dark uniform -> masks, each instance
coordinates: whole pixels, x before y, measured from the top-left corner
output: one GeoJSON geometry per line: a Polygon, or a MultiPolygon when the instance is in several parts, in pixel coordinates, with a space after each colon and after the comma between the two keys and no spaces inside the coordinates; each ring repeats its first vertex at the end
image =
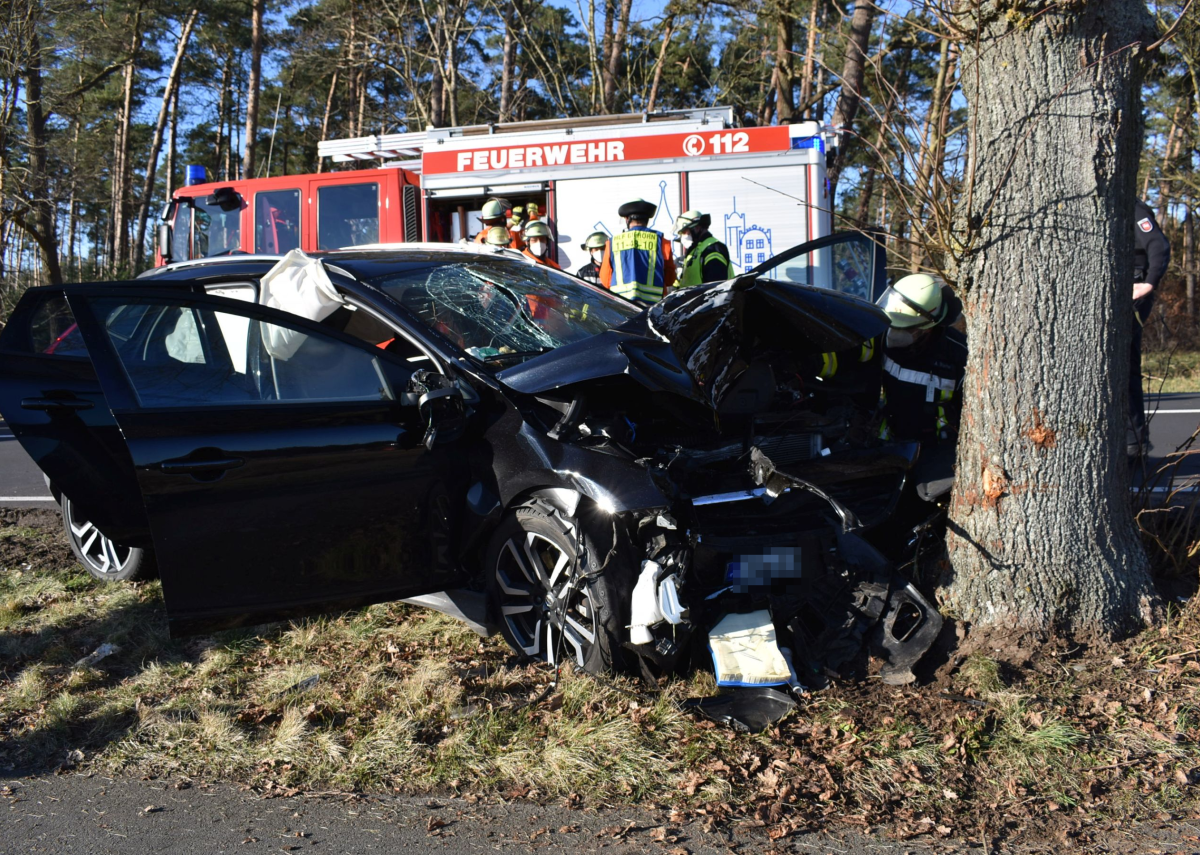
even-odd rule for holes
{"type": "Polygon", "coordinates": [[[579,268],[575,275],[590,282],[600,284],[600,267],[593,261],[589,261],[589,263],[579,268]]]}
{"type": "Polygon", "coordinates": [[[940,325],[913,346],[902,348],[885,348],[883,371],[883,413],[882,438],[921,442],[921,454],[913,479],[922,498],[927,499],[938,493],[937,485],[945,487],[952,478],[962,400],[961,390],[967,358],[967,340],[964,334],[947,325],[940,325]]]}
{"type": "MultiPolygon", "coordinates": [[[[1157,223],[1153,210],[1140,199],[1135,204],[1135,220],[1134,283],[1147,283],[1157,288],[1168,267],[1170,256],[1170,244],[1157,223]]],[[[1137,446],[1144,440],[1145,413],[1141,367],[1141,348],[1143,327],[1154,303],[1154,290],[1134,302],[1135,314],[1130,354],[1129,399],[1130,418],[1137,433],[1137,446]]]]}

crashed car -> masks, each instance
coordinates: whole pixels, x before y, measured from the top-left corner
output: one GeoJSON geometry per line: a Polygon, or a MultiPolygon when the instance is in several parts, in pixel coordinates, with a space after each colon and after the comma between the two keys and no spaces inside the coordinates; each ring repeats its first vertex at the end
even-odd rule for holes
{"type": "Polygon", "coordinates": [[[889,517],[919,449],[878,439],[879,356],[874,346],[888,319],[865,298],[884,281],[883,261],[869,238],[846,233],[799,246],[730,281],[677,291],[649,309],[505,250],[445,245],[403,245],[274,258],[239,256],[163,267],[134,281],[32,289],[25,294],[0,335],[0,412],[61,498],[72,543],[97,578],[129,578],[156,562],[172,634],[193,634],[405,598],[459,616],[484,635],[497,631],[522,655],[590,670],[627,669],[652,677],[695,665],[713,667],[722,685],[814,685],[873,642],[886,680],[904,683],[942,625],[936,611],[859,535],[889,517]]]}

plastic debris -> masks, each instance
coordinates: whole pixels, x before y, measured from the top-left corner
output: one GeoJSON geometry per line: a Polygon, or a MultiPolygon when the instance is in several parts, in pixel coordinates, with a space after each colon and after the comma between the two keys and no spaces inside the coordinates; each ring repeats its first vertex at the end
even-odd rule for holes
{"type": "Polygon", "coordinates": [[[120,651],[120,649],[117,645],[110,643],[104,643],[97,648],[90,654],[82,658],[75,663],[74,668],[86,668],[91,667],[103,659],[120,651]]]}
{"type": "Polygon", "coordinates": [[[728,725],[736,730],[757,733],[783,718],[797,706],[797,701],[783,692],[769,687],[742,688],[730,693],[704,698],[693,698],[684,702],[683,707],[696,712],[716,722],[728,725]]]}
{"type": "Polygon", "coordinates": [[[717,623],[709,633],[709,640],[718,686],[759,686],[791,683],[796,678],[778,647],[774,625],[770,612],[765,609],[752,612],[728,614],[717,623]]]}

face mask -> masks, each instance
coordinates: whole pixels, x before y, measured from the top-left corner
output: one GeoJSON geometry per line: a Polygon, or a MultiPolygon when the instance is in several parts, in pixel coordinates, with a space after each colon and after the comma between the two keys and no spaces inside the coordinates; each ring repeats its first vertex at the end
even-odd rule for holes
{"type": "Polygon", "coordinates": [[[597,249],[593,249],[591,252],[591,257],[594,263],[598,265],[602,264],[603,258],[603,250],[597,249]]]}
{"type": "Polygon", "coordinates": [[[680,236],[680,242],[682,247],[686,250],[690,248],[694,244],[693,239],[691,235],[686,233],[680,236]]]}
{"type": "Polygon", "coordinates": [[[543,240],[535,239],[530,242],[530,251],[535,255],[540,258],[545,256],[548,246],[547,242],[543,240]]]}
{"type": "Polygon", "coordinates": [[[897,329],[893,328],[888,331],[886,339],[886,346],[894,348],[903,348],[910,347],[922,339],[927,331],[919,329],[897,329]]]}

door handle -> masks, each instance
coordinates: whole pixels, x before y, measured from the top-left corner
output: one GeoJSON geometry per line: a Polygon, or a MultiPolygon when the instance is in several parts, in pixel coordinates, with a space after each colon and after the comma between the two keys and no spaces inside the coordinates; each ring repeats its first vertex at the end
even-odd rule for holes
{"type": "Polygon", "coordinates": [[[162,462],[159,468],[165,474],[189,474],[194,475],[213,474],[242,466],[244,462],[243,458],[229,457],[227,458],[205,459],[195,459],[181,458],[162,462]]]}
{"type": "Polygon", "coordinates": [[[22,399],[20,406],[24,409],[50,412],[75,411],[92,409],[94,405],[92,401],[79,398],[59,398],[38,397],[22,399]]]}

